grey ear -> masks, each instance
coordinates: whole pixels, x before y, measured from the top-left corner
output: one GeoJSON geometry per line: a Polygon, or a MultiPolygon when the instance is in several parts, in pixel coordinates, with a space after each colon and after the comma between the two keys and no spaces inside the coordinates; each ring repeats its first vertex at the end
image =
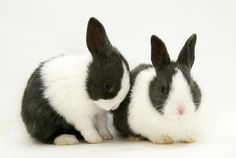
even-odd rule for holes
{"type": "Polygon", "coordinates": [[[154,35],[152,35],[151,40],[151,60],[154,67],[159,69],[160,68],[161,68],[166,65],[170,64],[170,58],[165,45],[163,41],[156,36],[154,35]]]}
{"type": "Polygon", "coordinates": [[[87,30],[87,34],[86,38],[87,46],[92,55],[94,55],[104,52],[103,50],[111,46],[111,45],[108,38],[106,34],[106,32],[102,24],[96,19],[92,17],[93,18],[90,18],[88,23],[87,30]]]}
{"type": "Polygon", "coordinates": [[[197,36],[198,35],[194,34],[189,37],[189,38],[186,42],[180,53],[178,57],[177,62],[186,66],[190,69],[191,69],[195,59],[195,46],[197,38],[197,36]]]}

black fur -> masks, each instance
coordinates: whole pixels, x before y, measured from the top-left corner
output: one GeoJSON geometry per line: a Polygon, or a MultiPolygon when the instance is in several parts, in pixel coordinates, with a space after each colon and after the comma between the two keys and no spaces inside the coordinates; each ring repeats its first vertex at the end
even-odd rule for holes
{"type": "MultiPolygon", "coordinates": [[[[86,81],[87,90],[90,97],[90,99],[96,100],[101,98],[106,99],[112,98],[116,96],[121,87],[121,82],[123,74],[124,69],[123,71],[122,60],[129,71],[128,64],[124,57],[120,54],[116,48],[112,47],[106,35],[105,30],[101,23],[96,20],[95,18],[91,18],[88,23],[87,34],[87,46],[89,50],[93,57],[93,61],[91,63],[88,68],[88,77],[86,81]],[[107,83],[109,83],[110,91],[108,92],[105,85],[107,83]]],[[[44,98],[43,93],[45,89],[43,82],[40,75],[41,68],[44,63],[42,63],[34,72],[31,76],[29,80],[23,96],[21,116],[26,126],[28,133],[34,138],[44,143],[53,143],[54,139],[58,136],[62,134],[72,134],[81,137],[81,134],[59,114],[53,109],[48,100],[44,98]]],[[[51,62],[49,60],[45,62],[51,62]]],[[[53,60],[54,58],[50,59],[53,60]]]]}
{"type": "Polygon", "coordinates": [[[69,134],[73,134],[77,136],[77,137],[81,137],[80,133],[74,129],[74,127],[66,122],[64,118],[62,117],[55,111],[52,108],[49,104],[48,100],[43,97],[44,86],[43,85],[40,74],[41,65],[40,67],[37,68],[31,76],[29,80],[23,96],[22,104],[22,108],[21,115],[24,122],[26,126],[28,133],[34,138],[44,143],[53,143],[54,138],[64,133],[69,134]]]}
{"type": "Polygon", "coordinates": [[[105,99],[109,99],[115,97],[121,88],[121,82],[124,70],[123,69],[122,60],[128,68],[127,63],[123,56],[119,52],[118,50],[111,45],[107,36],[104,28],[101,23],[100,23],[95,19],[91,17],[87,30],[87,44],[90,51],[93,56],[93,62],[90,64],[87,82],[87,90],[89,95],[91,99],[96,100],[101,99],[99,98],[105,99]],[[107,89],[107,85],[109,85],[109,89],[107,89]]]}
{"type": "Polygon", "coordinates": [[[190,85],[191,91],[192,96],[195,107],[195,110],[198,110],[199,107],[201,102],[201,91],[197,83],[196,83],[191,76],[190,72],[190,68],[189,70],[186,66],[179,64],[178,67],[180,69],[188,83],[190,85]]]}
{"type": "MultiPolygon", "coordinates": [[[[130,96],[132,92],[132,88],[134,84],[137,74],[151,67],[155,68],[157,76],[152,80],[149,86],[149,96],[152,103],[155,108],[159,113],[163,114],[162,110],[165,102],[171,89],[170,85],[171,85],[173,75],[175,75],[177,68],[182,72],[188,83],[190,85],[192,97],[195,105],[195,110],[198,110],[201,100],[201,92],[196,82],[191,78],[190,71],[192,66],[194,62],[194,51],[196,40],[196,36],[194,33],[187,41],[184,46],[180,53],[177,62],[171,62],[165,45],[162,40],[155,36],[151,36],[151,47],[152,45],[151,60],[153,65],[142,65],[138,66],[133,70],[131,72],[131,89],[129,93],[125,99],[121,104],[118,109],[113,112],[113,119],[114,125],[124,136],[133,135],[137,135],[130,128],[128,122],[128,109],[130,102],[130,96]]],[[[147,113],[143,115],[148,115],[147,113]]]]}
{"type": "Polygon", "coordinates": [[[122,61],[126,64],[125,60],[120,53],[116,49],[111,47],[111,48],[107,49],[107,51],[112,51],[112,53],[111,53],[104,58],[101,55],[100,59],[95,58],[91,64],[89,65],[89,69],[87,83],[87,91],[91,99],[96,100],[101,99],[99,98],[105,99],[109,99],[115,97],[121,88],[121,83],[124,71],[123,68],[122,61]],[[109,83],[111,87],[111,91],[106,89],[106,84],[109,83]]]}
{"type": "Polygon", "coordinates": [[[184,65],[190,69],[191,69],[192,66],[194,62],[195,58],[195,46],[197,38],[196,34],[193,34],[186,42],[184,46],[180,52],[178,59],[177,58],[178,63],[180,63],[184,65]]]}
{"type": "Polygon", "coordinates": [[[167,49],[163,41],[157,37],[156,36],[152,36],[151,39],[151,60],[153,64],[153,66],[157,69],[164,67],[164,66],[169,64],[170,63],[170,59],[169,55],[167,51],[167,49]]]}
{"type": "Polygon", "coordinates": [[[159,112],[162,114],[164,113],[162,112],[165,101],[167,98],[171,87],[170,86],[172,81],[172,77],[176,72],[175,70],[176,64],[172,63],[173,64],[168,64],[168,66],[166,66],[158,71],[157,77],[155,77],[152,81],[150,85],[149,92],[149,96],[151,101],[153,105],[157,110],[159,112]]]}

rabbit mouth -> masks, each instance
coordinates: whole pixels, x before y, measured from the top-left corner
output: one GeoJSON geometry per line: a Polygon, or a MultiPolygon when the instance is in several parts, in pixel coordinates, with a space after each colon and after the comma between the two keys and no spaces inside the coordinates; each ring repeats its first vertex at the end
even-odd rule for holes
{"type": "Polygon", "coordinates": [[[98,106],[96,107],[98,107],[106,111],[109,111],[117,109],[119,107],[119,103],[118,105],[111,105],[108,103],[100,102],[98,101],[94,103],[98,106]]]}
{"type": "Polygon", "coordinates": [[[166,115],[165,116],[166,119],[173,120],[183,120],[188,119],[192,117],[193,117],[194,114],[181,112],[177,112],[176,114],[166,115]]]}

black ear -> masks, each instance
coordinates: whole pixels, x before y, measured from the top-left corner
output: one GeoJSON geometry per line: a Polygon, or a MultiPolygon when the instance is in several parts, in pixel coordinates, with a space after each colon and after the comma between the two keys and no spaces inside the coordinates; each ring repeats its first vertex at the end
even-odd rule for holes
{"type": "Polygon", "coordinates": [[[108,38],[106,34],[106,32],[102,24],[96,19],[92,17],[93,18],[90,18],[88,23],[87,30],[87,34],[86,38],[87,46],[92,55],[98,54],[98,52],[104,52],[101,50],[103,50],[107,47],[111,46],[111,45],[108,38]],[[102,51],[99,51],[100,50],[102,51]]]}
{"type": "Polygon", "coordinates": [[[195,59],[195,46],[197,38],[197,36],[198,35],[194,34],[189,37],[189,38],[186,42],[180,53],[178,57],[177,62],[186,66],[190,69],[191,69],[195,59]]]}
{"type": "Polygon", "coordinates": [[[154,34],[151,38],[151,60],[154,67],[159,69],[160,68],[171,63],[170,58],[165,45],[163,41],[156,36],[154,34]]]}

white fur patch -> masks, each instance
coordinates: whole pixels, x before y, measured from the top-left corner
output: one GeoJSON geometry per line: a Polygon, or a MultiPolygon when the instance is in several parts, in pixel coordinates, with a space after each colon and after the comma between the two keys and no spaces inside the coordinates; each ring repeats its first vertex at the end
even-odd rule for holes
{"type": "Polygon", "coordinates": [[[121,88],[118,93],[117,96],[111,99],[100,99],[96,101],[94,101],[97,106],[107,111],[112,110],[113,110],[117,109],[122,101],[123,101],[127,94],[129,90],[130,86],[130,79],[128,70],[124,63],[122,63],[124,72],[123,71],[123,75],[121,83],[121,88]]]}
{"type": "MultiPolygon", "coordinates": [[[[138,74],[135,81],[133,88],[132,87],[131,99],[129,107],[128,123],[132,131],[143,136],[147,138],[153,142],[156,142],[166,136],[170,137],[174,141],[180,141],[191,138],[196,138],[198,129],[198,124],[197,111],[195,114],[188,118],[173,119],[169,119],[159,113],[153,106],[149,97],[149,87],[152,80],[156,75],[155,68],[150,68],[143,71],[138,74]]],[[[180,92],[184,94],[190,92],[187,90],[186,92],[187,87],[185,83],[181,83],[183,82],[182,74],[178,72],[173,78],[174,90],[170,96],[170,100],[167,101],[167,104],[170,104],[173,100],[178,99],[178,97],[185,99],[189,97],[189,95],[185,96],[174,94],[180,92]],[[183,87],[183,92],[181,90],[183,87]]],[[[173,109],[172,107],[169,109],[173,109]]]]}
{"type": "Polygon", "coordinates": [[[86,85],[85,80],[86,82],[87,76],[88,66],[92,60],[91,54],[85,54],[80,56],[76,55],[71,55],[59,56],[44,64],[41,70],[41,76],[44,84],[46,88],[44,92],[44,97],[48,99],[52,107],[70,123],[75,124],[79,121],[78,117],[80,116],[91,117],[98,113],[102,110],[94,105],[94,104],[89,97],[86,90],[86,85]]]}
{"type": "Polygon", "coordinates": [[[165,104],[163,111],[166,118],[171,119],[177,119],[181,117],[181,118],[190,117],[194,114],[195,114],[195,105],[194,105],[191,93],[191,88],[190,88],[188,83],[182,73],[179,69],[176,69],[177,72],[176,73],[173,77],[172,79],[171,90],[169,94],[168,98],[165,104]],[[184,114],[180,116],[178,113],[178,109],[177,111],[179,105],[182,105],[184,108],[184,114]]]}
{"type": "Polygon", "coordinates": [[[80,143],[79,142],[75,135],[63,134],[61,135],[60,135],[54,139],[54,144],[59,145],[72,145],[80,143]]]}
{"type": "Polygon", "coordinates": [[[81,132],[87,142],[94,143],[102,142],[102,139],[98,133],[97,129],[95,128],[96,124],[95,117],[97,115],[105,115],[104,110],[108,110],[114,108],[116,108],[119,104],[125,97],[128,92],[130,84],[129,81],[129,74],[127,69],[123,63],[124,68],[124,72],[122,80],[122,87],[117,96],[110,100],[99,101],[98,103],[90,99],[86,89],[86,80],[88,76],[88,67],[92,60],[92,56],[89,54],[82,55],[66,55],[57,57],[47,62],[42,66],[41,71],[41,76],[45,89],[43,94],[45,98],[47,98],[49,102],[52,107],[59,115],[63,116],[67,122],[72,124],[77,130],[81,132]]]}

